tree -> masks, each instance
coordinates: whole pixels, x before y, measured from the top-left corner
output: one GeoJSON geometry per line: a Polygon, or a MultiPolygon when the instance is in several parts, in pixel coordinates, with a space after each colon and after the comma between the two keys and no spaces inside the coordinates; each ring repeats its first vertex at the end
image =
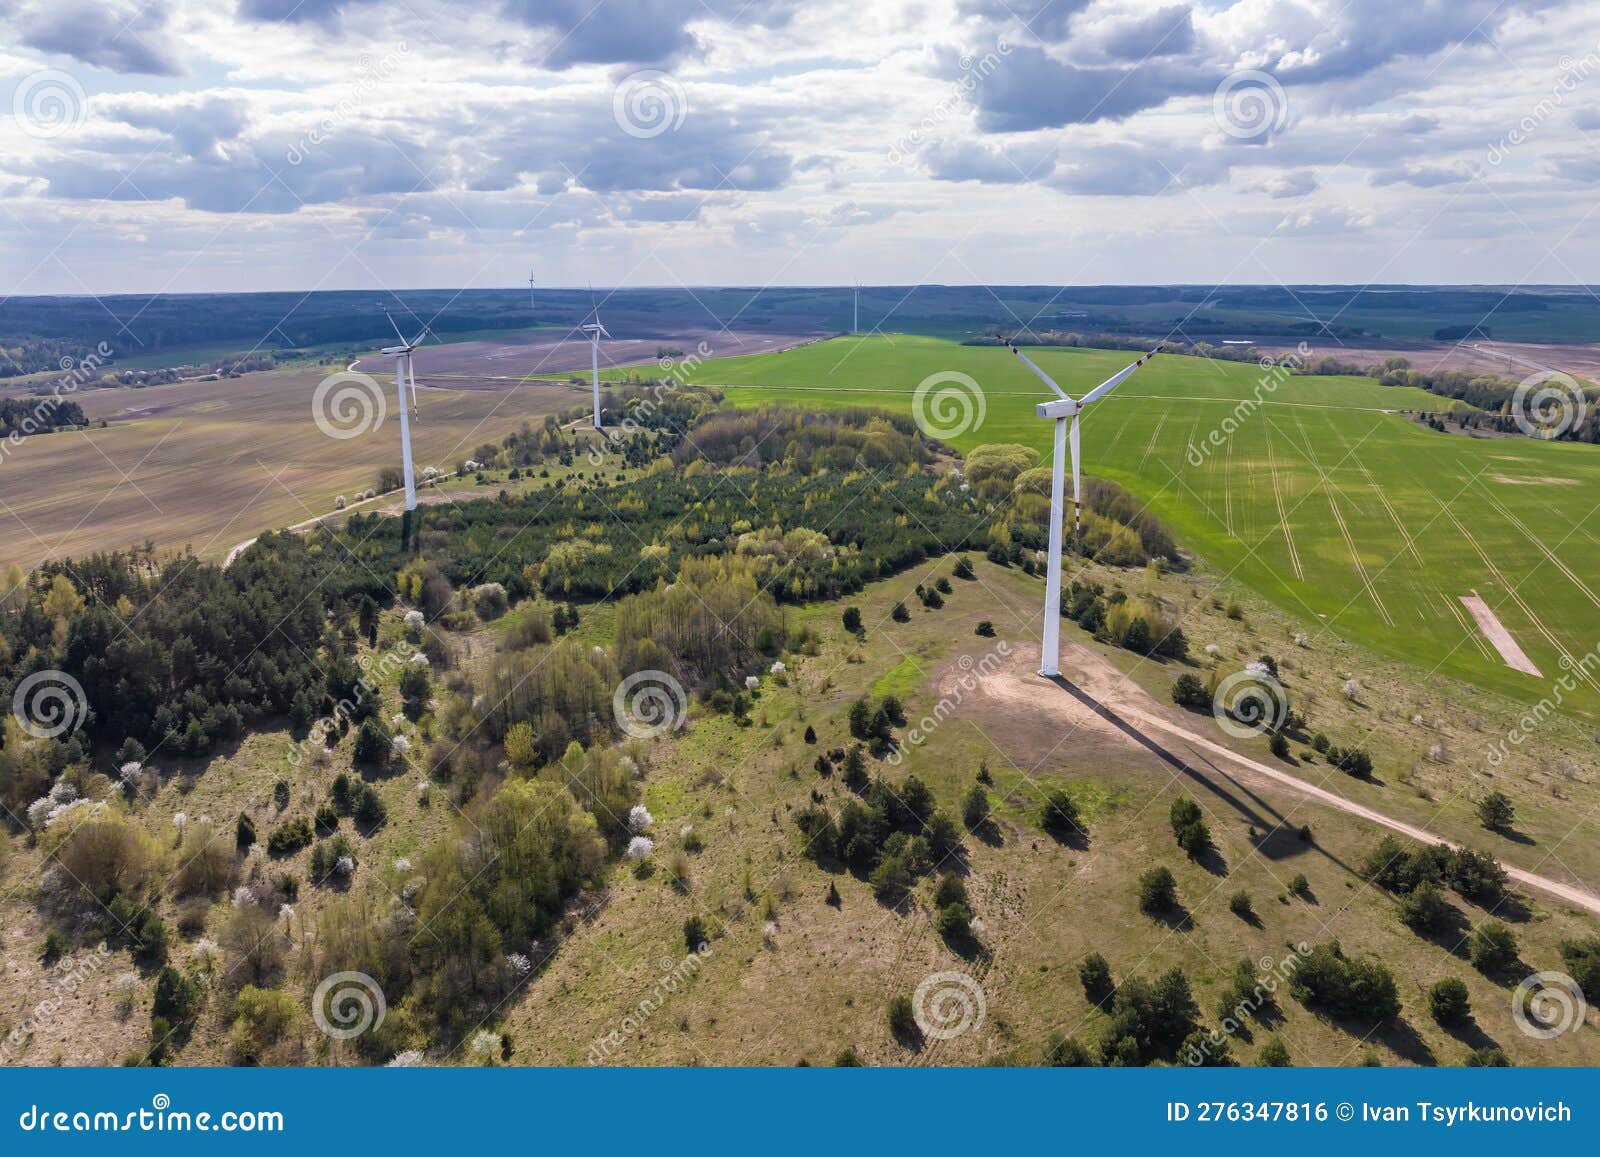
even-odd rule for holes
{"type": "Polygon", "coordinates": [[[1494,974],[1507,971],[1518,961],[1518,948],[1515,938],[1510,929],[1498,921],[1488,920],[1475,929],[1469,941],[1469,953],[1472,964],[1485,974],[1494,974]]]}
{"type": "Polygon", "coordinates": [[[1255,918],[1251,897],[1246,891],[1240,890],[1231,896],[1229,902],[1229,910],[1241,919],[1251,921],[1255,918]]]}
{"type": "Polygon", "coordinates": [[[253,820],[245,812],[240,812],[236,824],[236,847],[242,851],[257,842],[257,833],[253,820]]]}
{"type": "Polygon", "coordinates": [[[859,607],[849,606],[844,609],[842,619],[845,630],[853,634],[859,634],[862,630],[862,617],[859,607]]]}
{"type": "Polygon", "coordinates": [[[804,732],[803,741],[809,745],[814,745],[817,741],[817,736],[813,726],[808,724],[804,732]]]}
{"type": "Polygon", "coordinates": [[[1276,758],[1287,760],[1291,754],[1288,739],[1280,732],[1273,732],[1269,739],[1269,750],[1276,758]]]}
{"type": "Polygon", "coordinates": [[[876,897],[883,904],[893,905],[899,903],[908,892],[913,878],[900,855],[884,855],[869,877],[876,897]]]}
{"type": "Polygon", "coordinates": [[[1174,703],[1184,708],[1196,710],[1208,708],[1213,698],[1207,691],[1203,682],[1194,673],[1184,673],[1178,677],[1173,687],[1172,696],[1174,703]]]}
{"type": "Polygon", "coordinates": [[[1044,1063],[1051,1067],[1092,1067],[1095,1063],[1092,1054],[1073,1038],[1062,1037],[1059,1033],[1054,1033],[1047,1039],[1043,1055],[1044,1063]]]}
{"type": "Polygon", "coordinates": [[[892,998],[887,1009],[887,1023],[892,1034],[897,1038],[903,1040],[914,1040],[920,1035],[911,999],[902,994],[892,998]]]}
{"type": "Polygon", "coordinates": [[[686,946],[692,951],[697,952],[707,943],[708,939],[705,922],[702,917],[695,915],[685,920],[683,927],[683,933],[686,946]]]}
{"type": "Polygon", "coordinates": [[[910,618],[909,611],[903,602],[896,602],[891,612],[891,617],[893,621],[901,623],[908,622],[910,618]]]}
{"type": "Polygon", "coordinates": [[[1199,858],[1211,847],[1209,832],[1200,808],[1192,799],[1186,796],[1181,796],[1173,801],[1169,813],[1169,820],[1178,845],[1192,858],[1199,858]]]}
{"type": "Polygon", "coordinates": [[[1463,1063],[1465,1067],[1510,1067],[1510,1062],[1505,1053],[1499,1047],[1483,1046],[1468,1051],[1463,1063]]]}
{"type": "Polygon", "coordinates": [[[1290,1054],[1280,1038],[1272,1036],[1263,1044],[1258,1057],[1259,1064],[1263,1067],[1291,1067],[1290,1054]]]}
{"type": "Polygon", "coordinates": [[[1469,992],[1464,982],[1454,977],[1440,980],[1431,987],[1428,994],[1429,1010],[1436,1022],[1447,1028],[1460,1026],[1466,1022],[1470,1015],[1470,1003],[1469,992]]]}
{"type": "Polygon", "coordinates": [[[970,939],[972,914],[965,904],[956,902],[941,909],[936,920],[936,930],[940,936],[949,942],[958,944],[970,939]]]}
{"type": "Polygon", "coordinates": [[[1503,793],[1497,790],[1490,792],[1481,799],[1477,807],[1477,815],[1483,826],[1490,831],[1503,834],[1511,831],[1515,817],[1515,811],[1511,800],[1503,793]]]}
{"type": "Polygon", "coordinates": [[[1078,968],[1079,977],[1087,999],[1092,1003],[1098,1005],[1102,1004],[1116,991],[1109,963],[1096,951],[1083,959],[1078,968]]]}
{"type": "Polygon", "coordinates": [[[1423,883],[1400,901],[1399,914],[1402,922],[1415,931],[1426,934],[1443,932],[1449,928],[1456,918],[1456,912],[1438,888],[1431,883],[1423,883]]]}
{"type": "Polygon", "coordinates": [[[1580,940],[1567,940],[1560,943],[1560,953],[1564,964],[1577,985],[1591,1004],[1600,1004],[1600,936],[1593,936],[1580,940]]]}
{"type": "Polygon", "coordinates": [[[1057,788],[1048,792],[1041,809],[1040,824],[1044,831],[1059,839],[1064,840],[1087,834],[1086,828],[1082,825],[1076,803],[1064,789],[1057,788]]]}
{"type": "Polygon", "coordinates": [[[976,831],[983,827],[990,819],[990,805],[987,793],[981,785],[976,784],[963,796],[962,807],[963,820],[968,830],[976,831]]]}
{"type": "Polygon", "coordinates": [[[1172,911],[1177,903],[1176,880],[1167,867],[1155,867],[1139,876],[1139,908],[1148,914],[1156,915],[1172,911]]]}

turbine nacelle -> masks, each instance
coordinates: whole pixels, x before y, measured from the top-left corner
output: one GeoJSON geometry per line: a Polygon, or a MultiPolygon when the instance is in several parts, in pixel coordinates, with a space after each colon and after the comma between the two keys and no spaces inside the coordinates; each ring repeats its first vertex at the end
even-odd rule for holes
{"type": "Polygon", "coordinates": [[[1079,403],[1069,398],[1045,403],[1036,404],[1036,415],[1041,418],[1050,419],[1061,419],[1073,417],[1080,412],[1081,408],[1079,403]]]}

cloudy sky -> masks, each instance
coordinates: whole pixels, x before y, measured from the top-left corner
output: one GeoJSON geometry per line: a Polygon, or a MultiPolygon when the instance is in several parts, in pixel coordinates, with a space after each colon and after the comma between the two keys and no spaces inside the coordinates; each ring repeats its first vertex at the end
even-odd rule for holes
{"type": "Polygon", "coordinates": [[[1594,282],[1600,232],[1600,15],[1578,0],[296,0],[0,0],[0,252],[7,294],[443,286],[595,285],[1219,282],[1594,282]]]}

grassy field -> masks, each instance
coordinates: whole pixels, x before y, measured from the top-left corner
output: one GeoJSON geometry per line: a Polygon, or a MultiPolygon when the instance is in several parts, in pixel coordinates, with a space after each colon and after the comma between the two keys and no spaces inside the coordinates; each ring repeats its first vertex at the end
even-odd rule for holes
{"type": "MultiPolygon", "coordinates": [[[[1364,378],[1287,377],[1277,384],[1256,365],[1159,357],[1082,420],[1086,472],[1115,480],[1149,501],[1152,511],[1175,529],[1182,545],[1212,560],[1228,576],[1303,618],[1311,631],[1348,635],[1384,652],[1529,701],[1539,700],[1570,663],[1581,667],[1565,707],[1600,712],[1600,684],[1582,661],[1600,636],[1600,522],[1592,495],[1600,484],[1600,452],[1590,446],[1515,439],[1476,440],[1431,432],[1392,409],[1443,409],[1450,403],[1415,389],[1382,387],[1364,378]],[[1458,600],[1476,589],[1540,669],[1542,678],[1512,672],[1486,644],[1458,600]],[[1262,405],[1240,414],[1237,402],[1260,397],[1262,405]]],[[[824,342],[774,355],[707,361],[695,370],[695,380],[727,387],[733,404],[878,405],[909,411],[917,383],[940,370],[967,373],[984,391],[985,417],[948,441],[964,451],[985,442],[1017,441],[1049,454],[1050,427],[1032,412],[1048,391],[1006,351],[899,335],[824,342]]],[[[1078,395],[1133,359],[1131,353],[1061,348],[1031,353],[1071,393],[1078,395]]]]}
{"type": "MultiPolygon", "coordinates": [[[[43,559],[125,547],[151,540],[162,547],[192,546],[200,556],[221,559],[235,542],[327,512],[336,497],[373,486],[378,468],[400,462],[392,376],[378,376],[389,414],[381,428],[344,441],[324,435],[313,418],[313,391],[333,366],[254,373],[237,379],[85,392],[78,398],[91,420],[107,419],[107,427],[35,437],[6,447],[0,466],[0,559],[33,566],[43,559]]],[[[483,442],[496,441],[523,423],[581,402],[581,394],[560,383],[531,383],[494,391],[427,390],[420,395],[421,419],[412,425],[416,465],[451,469],[483,442]]]]}

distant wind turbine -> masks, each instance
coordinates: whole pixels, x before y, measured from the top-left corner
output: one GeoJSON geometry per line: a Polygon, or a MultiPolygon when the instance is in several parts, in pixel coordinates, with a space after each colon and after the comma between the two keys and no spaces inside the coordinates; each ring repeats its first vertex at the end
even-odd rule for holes
{"type": "Polygon", "coordinates": [[[385,310],[401,344],[381,349],[381,354],[395,358],[397,391],[398,395],[406,509],[408,514],[416,509],[415,477],[410,434],[410,418],[416,411],[416,383],[412,356],[415,349],[427,333],[426,325],[413,340],[407,341],[391,315],[385,310]],[[408,410],[406,395],[408,379],[410,384],[411,404],[408,410]]]}
{"type": "Polygon", "coordinates": [[[530,292],[530,308],[536,307],[535,294],[534,296],[535,279],[531,270],[529,275],[528,284],[530,292]]]}
{"type": "Polygon", "coordinates": [[[593,407],[593,422],[595,430],[602,430],[598,356],[599,344],[602,337],[609,340],[611,336],[600,321],[598,306],[592,304],[592,321],[584,323],[580,329],[588,336],[591,346],[593,407]]]}
{"type": "Polygon", "coordinates": [[[1059,400],[1037,404],[1036,415],[1055,421],[1051,494],[1049,544],[1040,675],[1048,678],[1059,676],[1059,641],[1065,458],[1069,441],[1072,469],[1075,537],[1082,534],[1081,517],[1079,415],[1084,408],[1107,394],[1162,350],[1160,346],[1106,380],[1075,401],[1050,377],[1008,340],[1006,347],[1058,395],[1059,400]]]}
{"type": "Polygon", "coordinates": [[[860,283],[856,282],[854,289],[854,304],[852,334],[859,334],[859,309],[860,283]]]}

